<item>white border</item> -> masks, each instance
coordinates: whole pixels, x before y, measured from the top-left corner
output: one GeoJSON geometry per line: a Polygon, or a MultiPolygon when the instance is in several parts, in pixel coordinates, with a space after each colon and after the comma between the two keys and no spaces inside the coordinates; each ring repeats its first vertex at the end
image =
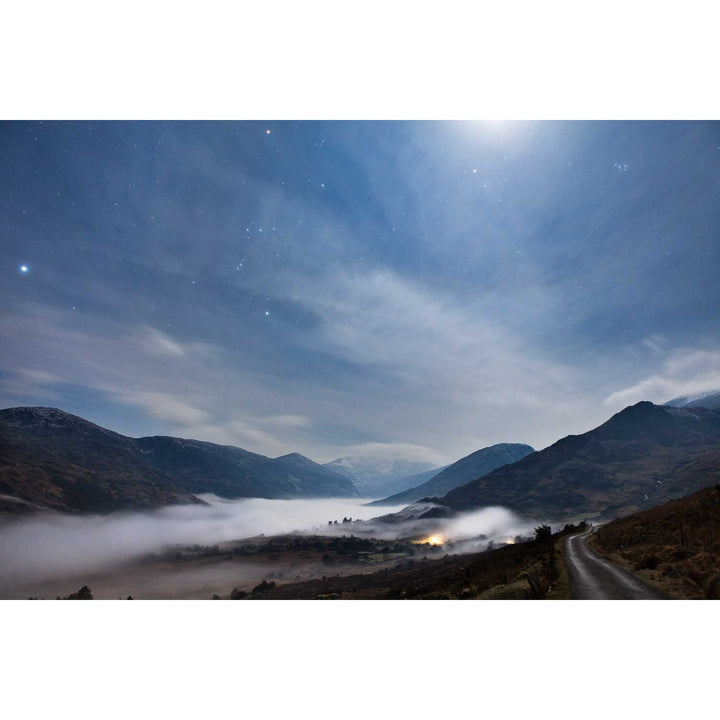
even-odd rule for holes
{"type": "MultiPolygon", "coordinates": [[[[525,2],[483,3],[363,2],[265,2],[260,4],[206,2],[31,2],[3,7],[0,58],[4,72],[0,116],[5,119],[98,118],[102,119],[471,118],[718,118],[717,27],[710,2],[525,2]]],[[[319,603],[107,602],[0,602],[3,638],[0,666],[5,716],[56,718],[98,715],[106,718],[247,716],[292,717],[316,716],[441,718],[479,716],[538,718],[563,716],[701,717],[714,707],[711,650],[719,646],[715,603],[576,603],[374,602],[319,603]]]]}
{"type": "Polygon", "coordinates": [[[487,2],[368,0],[360,4],[321,0],[262,2],[130,0],[121,3],[69,0],[61,3],[42,0],[3,7],[0,58],[3,68],[2,117],[8,119],[339,119],[462,119],[485,118],[546,119],[713,119],[718,117],[717,71],[718,49],[714,4],[706,0],[686,0],[681,4],[659,0],[606,0],[600,4],[565,0],[487,2]]]}

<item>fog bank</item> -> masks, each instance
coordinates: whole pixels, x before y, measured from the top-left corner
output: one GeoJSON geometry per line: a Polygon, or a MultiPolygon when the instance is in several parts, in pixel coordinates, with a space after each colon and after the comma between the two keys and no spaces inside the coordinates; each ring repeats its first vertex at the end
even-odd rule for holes
{"type": "Polygon", "coordinates": [[[367,519],[378,513],[376,508],[362,507],[367,500],[354,498],[277,500],[253,499],[226,500],[210,495],[202,495],[208,505],[187,505],[171,506],[152,511],[83,516],[43,513],[26,519],[9,521],[0,527],[0,590],[9,588],[18,581],[34,581],[61,577],[75,573],[97,571],[148,553],[156,552],[173,545],[213,544],[265,534],[270,535],[291,532],[324,532],[329,520],[341,520],[346,516],[367,519]]]}
{"type": "MultiPolygon", "coordinates": [[[[377,515],[377,508],[364,506],[365,499],[309,499],[283,500],[249,499],[227,500],[207,495],[202,497],[210,504],[171,506],[153,511],[111,514],[104,516],[79,516],[45,513],[25,519],[10,521],[0,527],[0,592],[6,592],[21,582],[35,582],[110,569],[126,561],[179,545],[210,545],[262,535],[274,535],[292,532],[323,534],[345,534],[368,535],[386,539],[441,533],[444,542],[455,543],[450,552],[485,550],[489,541],[504,542],[519,534],[532,534],[533,525],[504,508],[486,508],[449,518],[403,522],[390,525],[379,521],[343,523],[343,518],[369,520],[377,515]],[[338,525],[328,525],[328,521],[338,520],[338,525]]],[[[394,513],[403,508],[385,508],[394,513]]]]}

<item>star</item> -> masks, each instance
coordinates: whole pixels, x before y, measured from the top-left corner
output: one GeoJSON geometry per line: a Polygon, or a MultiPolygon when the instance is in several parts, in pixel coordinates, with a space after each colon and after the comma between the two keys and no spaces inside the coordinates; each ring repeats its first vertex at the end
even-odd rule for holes
{"type": "Polygon", "coordinates": [[[265,316],[270,316],[270,311],[265,311],[265,316]]]}
{"type": "Polygon", "coordinates": [[[21,274],[27,274],[29,271],[30,267],[24,264],[23,264],[21,265],[20,265],[18,269],[21,274]]]}
{"type": "Polygon", "coordinates": [[[270,129],[266,129],[266,131],[265,131],[267,135],[270,135],[271,134],[271,130],[270,129]]]}

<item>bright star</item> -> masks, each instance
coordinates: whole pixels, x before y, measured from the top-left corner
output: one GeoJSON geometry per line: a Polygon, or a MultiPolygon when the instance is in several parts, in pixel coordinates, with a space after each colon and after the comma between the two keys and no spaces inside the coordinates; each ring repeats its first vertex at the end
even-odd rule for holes
{"type": "Polygon", "coordinates": [[[270,315],[270,312],[269,311],[265,311],[265,315],[268,316],[270,315]]]}
{"type": "Polygon", "coordinates": [[[29,272],[29,266],[23,264],[19,266],[19,271],[23,274],[25,274],[29,272]]]}
{"type": "Polygon", "coordinates": [[[271,130],[270,129],[266,129],[266,131],[265,131],[267,135],[271,134],[271,130]]]}

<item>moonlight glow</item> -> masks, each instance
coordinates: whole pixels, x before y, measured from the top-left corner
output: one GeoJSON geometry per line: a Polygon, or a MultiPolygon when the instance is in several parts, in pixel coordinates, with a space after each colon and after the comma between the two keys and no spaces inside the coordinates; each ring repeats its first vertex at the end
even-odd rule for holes
{"type": "Polygon", "coordinates": [[[266,119],[249,122],[5,122],[0,178],[4,282],[0,284],[0,402],[4,408],[24,404],[66,408],[122,434],[169,435],[232,445],[273,458],[297,452],[321,464],[349,456],[400,459],[441,467],[495,443],[524,442],[540,450],[568,434],[598,426],[612,414],[641,399],[659,402],[717,387],[720,370],[720,285],[717,281],[720,177],[720,122],[454,122],[289,122],[266,119]]]}

